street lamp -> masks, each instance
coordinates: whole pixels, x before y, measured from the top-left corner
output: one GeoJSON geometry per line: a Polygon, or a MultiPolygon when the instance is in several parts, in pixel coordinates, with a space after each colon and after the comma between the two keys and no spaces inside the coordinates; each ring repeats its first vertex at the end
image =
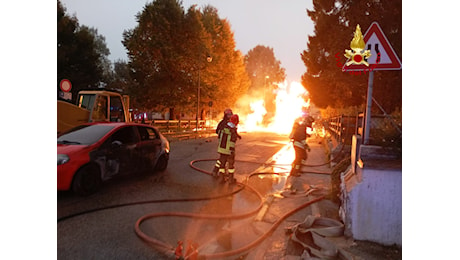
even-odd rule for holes
{"type": "MultiPolygon", "coordinates": [[[[202,68],[200,66],[198,69],[198,81],[197,98],[197,106],[196,123],[196,130],[198,133],[199,123],[199,116],[200,108],[199,110],[200,96],[200,76],[200,72],[202,68]]],[[[212,57],[208,55],[206,59],[208,63],[212,62],[212,57]]],[[[204,69],[204,66],[203,67],[204,69]]]]}
{"type": "Polygon", "coordinates": [[[269,79],[269,77],[267,74],[264,79],[265,80],[264,83],[264,103],[265,105],[266,93],[267,83],[267,79],[269,79]]]}

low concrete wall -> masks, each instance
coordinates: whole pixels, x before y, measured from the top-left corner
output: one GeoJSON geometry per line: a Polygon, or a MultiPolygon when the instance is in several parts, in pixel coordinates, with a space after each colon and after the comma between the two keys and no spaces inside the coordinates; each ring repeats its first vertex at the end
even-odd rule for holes
{"type": "Polygon", "coordinates": [[[388,150],[373,146],[361,145],[359,155],[356,162],[351,162],[357,164],[355,172],[351,168],[341,177],[342,181],[342,206],[340,210],[340,214],[345,224],[345,234],[352,237],[357,240],[364,240],[376,242],[385,245],[402,245],[402,176],[401,159],[391,154],[388,150]]]}

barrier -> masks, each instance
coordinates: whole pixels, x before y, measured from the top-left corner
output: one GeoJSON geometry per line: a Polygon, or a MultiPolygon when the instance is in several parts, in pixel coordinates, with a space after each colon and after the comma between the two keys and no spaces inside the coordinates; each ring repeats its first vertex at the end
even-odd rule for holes
{"type": "MultiPolygon", "coordinates": [[[[350,116],[342,115],[329,118],[324,120],[324,127],[339,144],[351,145],[352,137],[354,135],[364,136],[364,113],[360,113],[356,116],[350,116]]],[[[402,127],[400,118],[393,118],[387,114],[383,115],[371,115],[370,134],[370,139],[376,144],[382,145],[386,142],[392,145],[391,143],[399,144],[401,142],[402,134],[401,129],[402,127]]]]}
{"type": "Polygon", "coordinates": [[[356,116],[351,116],[342,115],[334,117],[325,120],[326,124],[326,130],[328,130],[335,139],[335,140],[341,144],[351,144],[351,138],[353,134],[357,131],[358,119],[356,116]]]}
{"type": "Polygon", "coordinates": [[[181,140],[184,139],[188,139],[192,137],[197,137],[200,135],[209,135],[215,132],[215,127],[208,124],[206,120],[198,120],[198,130],[197,127],[197,120],[153,120],[151,121],[147,121],[144,123],[157,127],[161,133],[167,137],[171,138],[176,138],[181,140]]]}

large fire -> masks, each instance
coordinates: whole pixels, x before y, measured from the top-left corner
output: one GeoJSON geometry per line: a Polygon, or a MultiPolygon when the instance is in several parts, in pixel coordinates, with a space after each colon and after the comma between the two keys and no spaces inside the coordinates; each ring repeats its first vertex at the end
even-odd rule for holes
{"type": "Polygon", "coordinates": [[[276,110],[273,116],[272,114],[269,120],[266,119],[267,113],[266,105],[263,98],[259,99],[246,98],[245,102],[249,102],[250,112],[246,114],[241,113],[238,111],[233,111],[239,114],[240,120],[239,131],[242,132],[267,131],[282,134],[289,134],[292,128],[292,125],[296,118],[300,117],[305,109],[308,109],[310,105],[309,99],[306,100],[308,93],[300,83],[296,82],[291,82],[291,84],[285,82],[277,85],[278,87],[273,91],[276,96],[274,101],[276,105],[276,110]]]}

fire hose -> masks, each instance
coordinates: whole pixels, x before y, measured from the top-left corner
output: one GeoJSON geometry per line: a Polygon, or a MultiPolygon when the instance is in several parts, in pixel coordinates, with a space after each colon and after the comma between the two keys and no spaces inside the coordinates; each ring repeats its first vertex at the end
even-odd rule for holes
{"type": "MultiPolygon", "coordinates": [[[[184,217],[189,218],[212,219],[239,219],[246,218],[257,213],[263,205],[263,198],[261,194],[251,187],[242,183],[238,182],[234,185],[238,187],[231,192],[219,195],[195,198],[173,199],[139,201],[107,206],[88,210],[59,218],[58,222],[81,215],[87,214],[98,211],[115,208],[136,205],[154,203],[179,202],[211,200],[234,195],[242,190],[247,189],[255,194],[260,201],[259,205],[254,209],[244,213],[220,215],[214,214],[203,214],[179,212],[167,212],[148,214],[141,217],[136,221],[134,229],[135,233],[140,239],[154,247],[155,249],[164,254],[172,257],[177,255],[175,247],[162,241],[150,237],[141,230],[140,225],[145,221],[152,218],[168,216],[184,217]]],[[[229,251],[218,253],[203,255],[199,255],[205,259],[217,259],[246,253],[260,244],[273,233],[284,220],[302,209],[322,200],[326,197],[321,196],[312,200],[302,204],[280,217],[265,233],[249,244],[243,247],[229,251]]],[[[190,167],[197,171],[210,175],[212,174],[193,165],[201,161],[214,161],[217,159],[202,159],[189,162],[190,167]]],[[[197,256],[197,250],[194,252],[187,251],[188,255],[183,256],[183,259],[192,259],[192,255],[197,256]]],[[[277,174],[264,172],[262,173],[253,173],[248,176],[247,180],[253,176],[261,174],[277,174]]],[[[302,225],[293,229],[295,235],[296,230],[301,230],[302,225]]],[[[328,174],[329,173],[311,172],[306,173],[328,174]]],[[[314,247],[311,253],[315,254],[314,247]]],[[[294,235],[292,240],[296,241],[294,235]]],[[[320,241],[321,238],[316,239],[320,241]]]]}
{"type": "Polygon", "coordinates": [[[288,231],[292,233],[291,239],[304,247],[304,249],[308,249],[307,253],[309,257],[308,250],[310,253],[322,259],[336,259],[339,252],[339,250],[334,243],[333,243],[324,237],[333,237],[342,236],[344,229],[344,225],[340,222],[333,219],[308,215],[304,221],[291,227],[288,231]],[[306,241],[314,241],[309,243],[306,241]]]}
{"type": "MultiPolygon", "coordinates": [[[[193,218],[216,219],[235,219],[248,217],[258,212],[262,206],[263,196],[250,186],[238,182],[237,184],[249,189],[257,195],[262,202],[256,209],[243,214],[215,215],[188,213],[175,212],[169,213],[163,213],[149,214],[142,217],[136,222],[135,229],[136,234],[144,241],[159,249],[158,247],[162,247],[162,252],[170,256],[180,256],[184,259],[196,259],[198,255],[198,249],[191,252],[187,251],[188,255],[182,256],[181,252],[177,253],[177,248],[182,249],[182,243],[175,249],[171,246],[148,236],[140,228],[141,223],[148,219],[156,217],[165,216],[188,217],[193,218]]],[[[321,196],[299,206],[280,217],[267,231],[252,242],[240,248],[224,252],[211,254],[203,254],[198,256],[204,259],[216,259],[239,255],[246,253],[260,244],[274,232],[285,219],[304,208],[324,199],[326,196],[321,196]]],[[[313,255],[332,255],[335,248],[331,249],[331,245],[313,231],[322,230],[321,235],[336,236],[341,232],[343,233],[343,225],[337,221],[342,226],[338,228],[332,227],[325,230],[311,227],[313,223],[326,224],[335,223],[331,220],[325,218],[321,218],[316,221],[310,221],[301,225],[296,226],[292,228],[294,234],[299,231],[304,231],[306,226],[311,228],[306,230],[314,233],[315,238],[315,242],[320,244],[321,251],[312,246],[309,248],[313,255]],[[324,250],[322,246],[326,246],[324,250]]],[[[189,165],[195,170],[210,175],[212,174],[193,165],[197,162],[214,160],[216,159],[202,159],[191,161],[189,165]]],[[[268,174],[266,173],[254,173],[248,176],[247,180],[251,177],[260,174],[268,174]]],[[[302,242],[297,237],[293,236],[296,242],[302,242]]]]}

